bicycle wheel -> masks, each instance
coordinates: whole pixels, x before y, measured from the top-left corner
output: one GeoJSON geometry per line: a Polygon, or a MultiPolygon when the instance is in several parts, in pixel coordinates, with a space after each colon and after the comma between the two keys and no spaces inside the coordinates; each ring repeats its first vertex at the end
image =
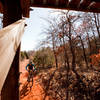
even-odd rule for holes
{"type": "Polygon", "coordinates": [[[29,72],[28,81],[29,79],[28,84],[30,89],[30,91],[33,85],[33,71],[32,70],[29,72]]]}

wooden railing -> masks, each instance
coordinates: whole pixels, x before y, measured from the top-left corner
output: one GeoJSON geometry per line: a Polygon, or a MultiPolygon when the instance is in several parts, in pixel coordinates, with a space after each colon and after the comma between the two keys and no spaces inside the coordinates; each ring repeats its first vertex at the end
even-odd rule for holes
{"type": "Polygon", "coordinates": [[[6,27],[1,30],[0,31],[0,91],[1,91],[6,78],[11,66],[13,60],[17,49],[21,41],[21,38],[24,32],[25,20],[23,19],[20,20],[6,27]]]}

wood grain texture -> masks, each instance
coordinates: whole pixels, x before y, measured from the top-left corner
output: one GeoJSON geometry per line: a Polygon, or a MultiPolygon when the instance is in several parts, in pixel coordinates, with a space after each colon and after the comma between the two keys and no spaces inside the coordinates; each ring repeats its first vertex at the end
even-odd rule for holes
{"type": "Polygon", "coordinates": [[[0,92],[4,83],[8,73],[10,69],[10,67],[14,58],[16,51],[20,43],[21,39],[22,36],[24,32],[25,20],[24,19],[20,20],[6,27],[1,30],[0,31],[0,92]]]}
{"type": "Polygon", "coordinates": [[[93,2],[90,0],[31,0],[31,5],[32,7],[36,7],[51,8],[60,9],[69,10],[80,11],[87,12],[91,12],[100,13],[100,3],[99,5],[100,1],[100,0],[96,1],[98,0],[95,0],[95,3],[98,4],[95,8],[95,5],[93,9],[91,6],[88,10],[88,6],[93,2]]]}
{"type": "MultiPolygon", "coordinates": [[[[22,13],[24,17],[28,17],[29,18],[30,7],[38,7],[51,8],[60,9],[73,10],[77,11],[90,12],[100,13],[100,1],[98,0],[94,0],[94,1],[96,4],[96,6],[90,7],[88,10],[88,6],[93,2],[90,0],[80,0],[82,1],[78,0],[72,0],[69,2],[68,3],[69,0],[31,0],[31,3],[30,0],[20,0],[21,2],[22,13]]],[[[3,4],[2,6],[0,2],[0,13],[3,13],[3,4]]]]}

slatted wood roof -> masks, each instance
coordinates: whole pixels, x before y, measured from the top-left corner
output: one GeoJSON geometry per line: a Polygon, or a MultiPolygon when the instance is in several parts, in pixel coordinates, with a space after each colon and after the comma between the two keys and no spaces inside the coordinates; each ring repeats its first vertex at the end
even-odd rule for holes
{"type": "MultiPolygon", "coordinates": [[[[19,0],[21,1],[21,5],[24,18],[25,17],[29,17],[29,13],[30,9],[28,8],[33,7],[37,7],[52,8],[56,8],[60,9],[73,10],[78,11],[91,12],[100,13],[100,0],[19,0]]],[[[3,6],[1,2],[0,3],[0,12],[3,13],[3,6]]],[[[3,0],[0,0],[1,1],[3,0]]]]}
{"type": "Polygon", "coordinates": [[[72,10],[80,11],[89,12],[93,12],[100,13],[100,0],[31,0],[31,6],[36,7],[43,7],[54,8],[58,8],[72,10]]]}

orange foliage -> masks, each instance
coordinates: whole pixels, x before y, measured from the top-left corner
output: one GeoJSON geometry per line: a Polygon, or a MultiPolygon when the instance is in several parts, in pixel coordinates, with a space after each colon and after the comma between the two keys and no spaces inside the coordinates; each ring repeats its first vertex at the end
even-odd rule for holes
{"type": "Polygon", "coordinates": [[[91,60],[91,64],[95,66],[100,66],[100,49],[98,54],[94,54],[90,56],[91,60]]]}
{"type": "Polygon", "coordinates": [[[62,52],[64,51],[64,46],[59,46],[61,47],[58,47],[56,51],[56,55],[58,55],[62,52]]]}

